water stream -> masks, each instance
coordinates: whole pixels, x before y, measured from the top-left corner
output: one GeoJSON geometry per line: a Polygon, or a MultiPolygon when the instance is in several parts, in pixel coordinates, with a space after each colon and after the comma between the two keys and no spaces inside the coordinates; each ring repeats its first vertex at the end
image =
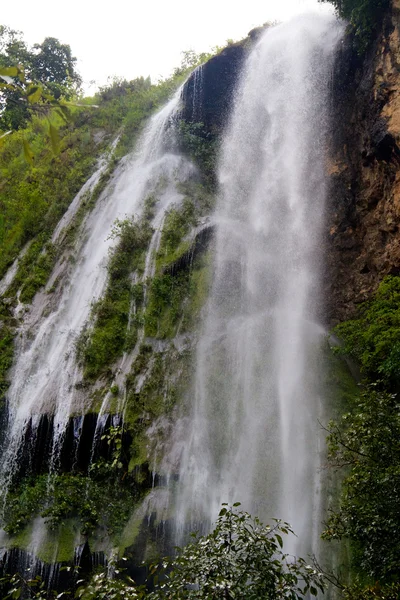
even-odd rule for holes
{"type": "MultiPolygon", "coordinates": [[[[159,226],[164,212],[172,202],[179,201],[181,197],[174,184],[179,177],[177,173],[187,173],[192,168],[189,162],[174,153],[174,116],[180,105],[181,89],[179,89],[169,103],[151,119],[134,153],[121,161],[108,186],[100,196],[95,207],[85,221],[74,249],[74,260],[57,295],[57,304],[51,305],[48,294],[37,294],[30,310],[25,316],[17,338],[16,356],[11,375],[12,383],[7,394],[9,414],[5,448],[1,462],[0,475],[4,494],[18,465],[18,453],[29,426],[37,415],[49,414],[54,416],[54,431],[52,445],[51,470],[57,471],[58,459],[70,415],[86,413],[88,400],[76,384],[82,379],[82,372],[76,361],[75,343],[90,315],[91,307],[104,291],[107,279],[106,267],[110,251],[116,240],[110,235],[116,219],[123,219],[140,213],[146,196],[154,191],[161,178],[168,182],[155,208],[155,237],[159,236],[159,226]]],[[[82,195],[91,188],[105,167],[103,160],[95,174],[85,185],[70,209],[60,222],[54,234],[54,239],[67,227],[82,195]]],[[[151,269],[152,260],[150,256],[145,264],[151,269]]],[[[152,243],[149,253],[155,251],[152,243]]]]}
{"type": "Polygon", "coordinates": [[[320,440],[318,420],[323,404],[316,387],[313,352],[323,330],[316,322],[322,252],[321,236],[326,190],[324,163],[326,136],[329,119],[328,108],[329,86],[334,54],[342,29],[333,17],[310,14],[269,29],[262,37],[245,64],[230,124],[224,137],[219,167],[220,196],[216,215],[218,220],[212,291],[198,348],[192,412],[186,426],[184,445],[177,432],[177,442],[183,450],[176,512],[180,526],[215,519],[222,502],[240,501],[245,509],[265,519],[276,517],[289,521],[301,540],[289,542],[288,551],[311,550],[320,515],[320,440]]]}

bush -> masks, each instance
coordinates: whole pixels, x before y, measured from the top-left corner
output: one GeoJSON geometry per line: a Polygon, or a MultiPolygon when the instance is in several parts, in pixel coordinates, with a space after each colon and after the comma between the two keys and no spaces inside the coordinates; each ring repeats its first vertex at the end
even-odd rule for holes
{"type": "Polygon", "coordinates": [[[382,584],[398,581],[400,576],[400,438],[400,402],[394,394],[380,391],[373,384],[362,391],[353,408],[352,413],[345,414],[338,423],[331,422],[329,428],[330,433],[328,437],[330,464],[338,469],[344,467],[349,470],[343,482],[339,510],[331,514],[323,537],[330,540],[334,539],[349,538],[353,543],[355,561],[368,576],[380,579],[382,584]]]}
{"type": "Polygon", "coordinates": [[[385,384],[395,387],[400,381],[400,277],[387,276],[381,283],[375,295],[372,300],[364,303],[360,306],[358,318],[340,324],[333,330],[344,342],[343,347],[338,349],[338,353],[347,354],[359,361],[363,374],[371,380],[378,378],[382,379],[385,384]]]}
{"type": "Polygon", "coordinates": [[[368,47],[373,37],[382,21],[385,11],[387,11],[390,5],[390,0],[320,0],[323,2],[329,2],[333,4],[341,18],[345,19],[349,22],[351,30],[354,32],[355,40],[355,45],[359,53],[364,52],[368,47]]]}

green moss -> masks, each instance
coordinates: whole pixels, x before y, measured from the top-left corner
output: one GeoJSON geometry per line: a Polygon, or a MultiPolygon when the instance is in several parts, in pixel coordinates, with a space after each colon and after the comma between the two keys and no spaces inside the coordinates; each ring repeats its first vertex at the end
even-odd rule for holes
{"type": "Polygon", "coordinates": [[[188,154],[199,168],[203,178],[210,185],[215,185],[216,176],[215,169],[217,161],[218,142],[217,137],[211,134],[206,128],[203,123],[188,123],[182,120],[179,122],[179,135],[181,147],[184,153],[188,154]]]}
{"type": "Polygon", "coordinates": [[[120,556],[123,556],[125,549],[133,545],[136,541],[139,535],[143,519],[140,515],[140,518],[135,511],[130,517],[123,530],[118,540],[119,552],[120,556]]]}
{"type": "Polygon", "coordinates": [[[21,288],[20,301],[26,303],[30,303],[38,290],[46,284],[54,266],[57,256],[57,250],[55,246],[49,242],[48,242],[30,269],[29,275],[24,280],[21,288]]]}
{"type": "Polygon", "coordinates": [[[14,346],[13,342],[14,338],[14,330],[5,324],[0,325],[0,402],[4,397],[5,393],[9,386],[9,381],[7,377],[7,374],[12,364],[14,352],[14,346]]]}
{"type": "MultiPolygon", "coordinates": [[[[191,380],[191,354],[189,350],[177,351],[172,344],[162,352],[153,352],[150,345],[143,345],[134,363],[126,382],[127,398],[125,413],[125,424],[132,437],[132,442],[130,452],[130,460],[128,470],[133,474],[138,484],[143,484],[148,476],[147,465],[151,451],[147,431],[150,425],[160,416],[170,417],[176,404],[184,398],[191,380]]],[[[155,433],[150,443],[156,443],[155,433]]]]}
{"type": "Polygon", "coordinates": [[[188,331],[195,329],[199,326],[201,313],[209,295],[211,282],[211,265],[212,255],[211,250],[199,256],[194,262],[192,269],[190,273],[189,290],[187,301],[183,308],[183,315],[181,329],[182,333],[188,331]]]}
{"type": "Polygon", "coordinates": [[[61,527],[58,533],[58,542],[56,558],[56,562],[69,562],[74,560],[75,549],[77,537],[79,534],[79,529],[78,524],[74,520],[70,520],[61,527]]]}
{"type": "Polygon", "coordinates": [[[165,217],[159,249],[157,255],[157,263],[158,267],[164,266],[173,262],[189,248],[189,243],[182,244],[183,237],[188,234],[192,227],[196,226],[197,220],[194,202],[186,196],[179,207],[171,207],[167,212],[165,217]]]}
{"type": "Polygon", "coordinates": [[[37,557],[44,562],[48,564],[56,562],[72,562],[74,558],[75,547],[79,538],[79,523],[73,519],[69,519],[65,523],[56,530],[51,530],[47,529],[46,534],[36,552],[37,557]]]}
{"type": "Polygon", "coordinates": [[[27,550],[31,541],[32,537],[33,527],[33,522],[28,523],[30,524],[21,529],[17,534],[11,536],[9,542],[9,547],[15,547],[20,548],[24,550],[27,550]]]}
{"type": "MultiPolygon", "coordinates": [[[[145,472],[142,477],[140,471],[135,471],[140,467],[148,462],[148,440],[143,431],[137,431],[138,428],[136,428],[135,436],[131,446],[131,456],[128,468],[128,473],[135,473],[135,478],[139,483],[143,483],[146,476],[145,472]]],[[[130,428],[135,431],[134,427],[130,428]]]]}
{"type": "Polygon", "coordinates": [[[149,288],[148,301],[145,316],[145,335],[150,337],[161,338],[159,339],[171,338],[176,335],[179,323],[183,315],[183,304],[189,292],[189,273],[185,270],[174,276],[168,274],[164,274],[154,277],[149,288]]]}
{"type": "Polygon", "coordinates": [[[105,374],[113,363],[123,352],[133,349],[137,340],[137,332],[141,324],[140,308],[143,300],[143,285],[132,283],[132,273],[141,270],[144,259],[144,254],[152,235],[152,230],[146,221],[140,221],[126,220],[117,222],[113,231],[113,236],[119,239],[117,246],[111,253],[108,268],[108,282],[104,296],[93,305],[90,323],[77,342],[77,355],[84,367],[84,378],[91,380],[105,374]],[[132,304],[136,305],[136,312],[129,318],[132,304]]]}

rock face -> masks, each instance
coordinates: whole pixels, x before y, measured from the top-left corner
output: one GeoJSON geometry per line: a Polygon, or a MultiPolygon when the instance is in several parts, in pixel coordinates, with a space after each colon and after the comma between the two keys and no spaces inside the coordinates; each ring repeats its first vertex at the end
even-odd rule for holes
{"type": "Polygon", "coordinates": [[[345,39],[337,59],[333,80],[333,90],[332,153],[328,171],[330,175],[330,201],[327,210],[327,229],[326,233],[328,261],[325,282],[325,294],[328,308],[326,316],[329,326],[356,314],[357,304],[369,298],[385,275],[400,273],[400,42],[400,0],[393,0],[391,11],[385,17],[380,34],[363,61],[352,47],[350,36],[345,39]]]}
{"type": "Polygon", "coordinates": [[[207,131],[213,134],[219,134],[226,122],[230,110],[236,83],[246,54],[246,47],[249,43],[249,38],[243,42],[231,45],[194,71],[188,80],[183,91],[183,106],[182,117],[186,122],[203,123],[207,131]]]}

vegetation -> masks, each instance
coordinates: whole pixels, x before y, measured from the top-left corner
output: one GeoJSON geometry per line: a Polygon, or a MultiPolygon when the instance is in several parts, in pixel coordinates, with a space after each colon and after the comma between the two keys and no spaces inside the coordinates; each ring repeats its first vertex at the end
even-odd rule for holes
{"type": "MultiPolygon", "coordinates": [[[[60,97],[68,101],[77,94],[81,83],[81,79],[75,68],[77,60],[71,53],[70,45],[62,44],[55,38],[49,37],[44,40],[42,44],[35,44],[30,50],[22,38],[22,33],[0,24],[0,92],[0,130],[6,131],[19,129],[25,127],[31,119],[33,114],[47,115],[52,106],[56,107],[62,118],[66,117],[69,113],[67,107],[59,103],[60,97]]],[[[50,130],[55,144],[56,130],[50,130]]],[[[29,154],[29,150],[26,146],[26,153],[29,154]]]]}
{"type": "Polygon", "coordinates": [[[387,276],[381,283],[375,295],[371,300],[360,305],[358,317],[338,325],[334,331],[345,344],[336,351],[342,354],[348,355],[357,360],[365,377],[372,381],[378,378],[387,386],[394,389],[400,382],[400,277],[387,276]]]}
{"type": "Polygon", "coordinates": [[[356,48],[358,49],[359,53],[363,53],[369,46],[384,16],[390,5],[390,0],[320,0],[323,2],[329,2],[334,5],[340,17],[347,20],[349,23],[350,29],[354,34],[356,48]]]}
{"type": "Polygon", "coordinates": [[[179,126],[179,135],[182,151],[190,157],[199,168],[205,183],[212,189],[216,186],[216,174],[215,172],[218,147],[218,142],[217,138],[207,131],[203,123],[188,123],[181,119],[179,126]]]}
{"type": "Polygon", "coordinates": [[[277,521],[273,527],[263,525],[257,518],[252,518],[248,513],[237,510],[238,504],[231,507],[223,505],[214,529],[209,535],[203,536],[194,535],[194,541],[183,548],[177,550],[177,556],[173,559],[164,559],[161,566],[156,565],[151,570],[155,585],[154,590],[149,592],[142,588],[136,587],[131,579],[108,581],[104,573],[95,576],[89,584],[78,589],[77,596],[83,600],[93,600],[101,598],[120,598],[126,600],[141,598],[156,600],[160,598],[189,599],[211,598],[225,600],[232,600],[236,598],[251,600],[269,599],[274,600],[301,600],[307,592],[310,596],[316,596],[319,590],[323,590],[324,584],[322,575],[302,559],[289,556],[282,551],[283,535],[292,533],[288,524],[277,521]]]}
{"type": "Polygon", "coordinates": [[[144,262],[144,253],[151,239],[152,230],[148,222],[144,219],[137,222],[127,219],[116,223],[113,230],[112,237],[118,237],[118,243],[115,249],[111,253],[108,265],[108,283],[104,296],[94,304],[91,317],[93,325],[88,327],[83,333],[77,344],[78,357],[83,361],[85,378],[92,379],[96,378],[125,351],[133,350],[137,339],[137,328],[140,323],[140,309],[143,299],[143,290],[142,285],[132,281],[132,274],[136,272],[143,272],[144,262]]]}
{"type": "Polygon", "coordinates": [[[400,527],[400,445],[400,403],[396,394],[400,381],[400,314],[399,310],[400,290],[400,277],[386,277],[371,300],[360,305],[358,317],[335,327],[335,332],[344,344],[335,351],[350,357],[359,363],[364,380],[357,395],[349,404],[347,412],[336,422],[331,422],[328,428],[329,462],[335,468],[344,468],[345,472],[339,506],[329,517],[324,535],[327,540],[347,538],[352,544],[354,564],[361,580],[346,591],[345,598],[362,600],[372,598],[395,599],[399,592],[398,583],[400,575],[400,547],[398,542],[400,527]]]}
{"type": "Polygon", "coordinates": [[[399,558],[400,554],[400,410],[400,402],[394,394],[379,391],[376,386],[369,386],[362,390],[352,407],[352,412],[343,415],[339,423],[330,423],[328,440],[329,448],[329,458],[332,465],[338,468],[345,467],[350,470],[342,485],[340,509],[330,516],[323,536],[327,539],[339,539],[346,537],[354,542],[354,558],[363,571],[372,578],[383,582],[398,581],[400,574],[399,558]]]}
{"type": "Polygon", "coordinates": [[[208,266],[205,256],[206,246],[195,256],[194,248],[195,240],[186,237],[199,221],[200,217],[208,213],[213,201],[213,197],[206,186],[197,183],[193,185],[187,184],[181,184],[181,190],[185,195],[180,205],[172,205],[166,213],[164,221],[160,243],[156,258],[156,273],[151,282],[148,289],[148,300],[145,315],[145,335],[163,339],[174,337],[178,331],[182,333],[195,326],[195,320],[205,300],[204,288],[208,289],[208,282],[204,276],[208,266]]]}
{"type": "MultiPolygon", "coordinates": [[[[17,273],[7,292],[8,301],[1,309],[1,318],[4,324],[1,330],[0,395],[7,389],[7,372],[12,362],[15,325],[11,309],[15,305],[17,292],[21,302],[30,303],[38,290],[46,283],[54,265],[68,244],[72,245],[85,215],[93,206],[106,185],[118,158],[131,150],[148,116],[162,104],[193,67],[206,57],[185,53],[181,66],[171,78],[154,85],[148,79],[138,78],[132,81],[116,79],[101,89],[95,98],[79,99],[80,107],[63,105],[69,116],[60,107],[61,98],[69,98],[79,90],[79,77],[75,71],[75,62],[67,46],[59,47],[57,40],[50,38],[41,45],[28,50],[19,33],[2,26],[0,30],[0,66],[4,84],[0,91],[3,101],[2,116],[12,109],[11,100],[7,109],[8,86],[19,86],[19,94],[23,100],[21,119],[12,126],[19,131],[1,139],[0,152],[0,279],[23,249],[26,253],[19,260],[17,273]],[[84,198],[61,246],[52,246],[50,239],[52,232],[74,197],[94,168],[95,161],[122,127],[122,134],[114,157],[91,195],[84,198]],[[57,131],[57,153],[49,135],[49,122],[57,131]],[[43,80],[37,92],[31,94],[33,78],[41,76],[43,80]],[[57,85],[60,99],[55,103],[49,98],[50,91],[55,95],[57,85]],[[61,76],[61,67],[57,60],[63,60],[65,80],[61,76]],[[48,60],[47,81],[44,73],[48,60]],[[4,69],[12,69],[6,76],[4,69]],[[18,68],[14,73],[16,59],[18,68]]],[[[131,324],[130,331],[126,332],[129,310],[129,299],[140,305],[143,289],[140,285],[127,287],[128,268],[116,265],[118,251],[109,269],[110,284],[106,296],[93,309],[94,328],[86,332],[90,342],[83,353],[87,379],[106,373],[110,362],[135,344],[140,315],[131,324]],[[124,288],[120,299],[116,295],[124,288]]],[[[152,216],[149,204],[145,221],[150,222],[152,216]]],[[[139,245],[151,230],[146,226],[139,245]]]]}
{"type": "Polygon", "coordinates": [[[49,528],[55,530],[62,526],[71,518],[77,519],[79,523],[79,529],[82,535],[89,535],[100,526],[104,527],[111,536],[121,531],[130,514],[131,508],[140,496],[140,489],[130,480],[130,485],[120,485],[122,474],[119,465],[114,463],[114,457],[109,464],[105,461],[94,465],[91,471],[91,479],[82,474],[60,474],[51,479],[44,475],[26,479],[7,499],[7,510],[5,514],[3,525],[5,531],[11,535],[15,535],[24,529],[33,518],[39,515],[44,518],[49,528]]]}

